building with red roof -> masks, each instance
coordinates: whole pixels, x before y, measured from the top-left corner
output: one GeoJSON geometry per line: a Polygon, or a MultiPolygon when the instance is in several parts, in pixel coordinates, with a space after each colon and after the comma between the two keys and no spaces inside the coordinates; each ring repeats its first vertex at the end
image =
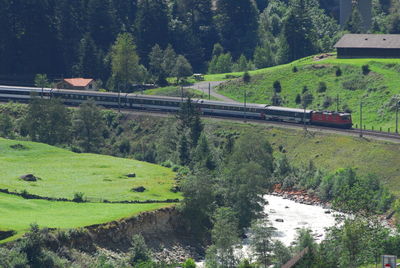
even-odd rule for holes
{"type": "Polygon", "coordinates": [[[85,90],[96,90],[96,84],[94,79],[86,78],[66,78],[57,84],[57,88],[62,89],[66,89],[85,90]]]}

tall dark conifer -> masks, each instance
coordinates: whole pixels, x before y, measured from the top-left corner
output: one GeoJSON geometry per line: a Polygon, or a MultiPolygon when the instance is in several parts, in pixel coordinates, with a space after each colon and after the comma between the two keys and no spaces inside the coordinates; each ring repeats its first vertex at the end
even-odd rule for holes
{"type": "Polygon", "coordinates": [[[115,40],[119,30],[117,26],[116,19],[116,11],[111,0],[88,0],[88,9],[87,14],[88,30],[92,38],[95,42],[98,48],[104,51],[107,51],[115,40]]]}
{"type": "Polygon", "coordinates": [[[235,1],[229,0],[217,0],[216,3],[217,7],[215,21],[219,37],[221,41],[221,45],[236,58],[243,54],[250,59],[252,55],[258,39],[257,31],[258,27],[258,11],[253,1],[249,0],[239,0],[235,1]]]}
{"type": "Polygon", "coordinates": [[[147,66],[148,59],[148,55],[154,45],[158,44],[162,47],[166,47],[168,43],[168,23],[167,6],[163,0],[140,0],[138,4],[138,8],[135,23],[135,35],[137,46],[138,53],[140,57],[144,62],[147,66]]]}
{"type": "Polygon", "coordinates": [[[316,39],[315,30],[312,22],[310,17],[308,13],[309,8],[306,3],[306,0],[292,0],[290,6],[290,8],[288,12],[284,21],[283,38],[282,42],[287,43],[287,60],[290,61],[304,57],[312,54],[316,52],[316,39]]]}

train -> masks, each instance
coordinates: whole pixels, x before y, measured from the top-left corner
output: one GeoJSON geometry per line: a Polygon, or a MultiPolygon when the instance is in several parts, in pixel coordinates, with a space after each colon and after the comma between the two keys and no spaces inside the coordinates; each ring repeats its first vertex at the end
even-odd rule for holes
{"type": "MultiPolygon", "coordinates": [[[[145,110],[165,112],[177,112],[180,108],[182,103],[188,100],[184,98],[159,96],[146,95],[131,93],[121,93],[58,89],[26,87],[20,87],[0,86],[0,101],[14,101],[27,103],[35,95],[45,98],[60,98],[65,105],[78,105],[85,101],[91,99],[99,105],[110,108],[145,110]]],[[[264,104],[242,103],[233,103],[201,99],[191,99],[192,103],[201,114],[215,116],[244,118],[286,122],[341,128],[352,128],[352,121],[350,113],[326,111],[317,111],[305,109],[283,107],[264,104]]]]}

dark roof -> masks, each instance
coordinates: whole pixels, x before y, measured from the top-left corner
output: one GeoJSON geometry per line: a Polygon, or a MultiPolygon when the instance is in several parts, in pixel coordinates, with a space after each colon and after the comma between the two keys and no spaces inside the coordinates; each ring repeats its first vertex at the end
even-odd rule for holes
{"type": "Polygon", "coordinates": [[[400,49],[400,34],[345,34],[336,44],[334,47],[337,48],[377,48],[396,49],[400,49]]]}

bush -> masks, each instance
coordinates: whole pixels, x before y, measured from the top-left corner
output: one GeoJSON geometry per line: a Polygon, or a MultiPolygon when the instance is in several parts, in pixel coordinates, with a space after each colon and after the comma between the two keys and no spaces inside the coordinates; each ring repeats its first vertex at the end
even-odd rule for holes
{"type": "Polygon", "coordinates": [[[72,201],[74,202],[81,203],[86,202],[86,199],[84,197],[84,193],[80,192],[76,192],[75,194],[74,192],[74,197],[72,201]]]}
{"type": "Polygon", "coordinates": [[[130,254],[129,259],[131,264],[137,264],[143,262],[150,261],[151,259],[151,253],[147,246],[143,237],[144,236],[138,235],[134,235],[132,238],[132,246],[130,250],[130,254]]]}
{"type": "Polygon", "coordinates": [[[245,71],[247,72],[244,73],[242,78],[244,83],[249,83],[251,81],[251,77],[249,73],[250,72],[245,71]]]}
{"type": "Polygon", "coordinates": [[[323,106],[325,109],[332,105],[334,101],[331,97],[327,96],[324,98],[323,105],[323,106]]]}
{"type": "Polygon", "coordinates": [[[364,75],[368,75],[370,73],[370,69],[368,63],[367,65],[363,65],[362,68],[362,72],[364,75]]]}
{"type": "Polygon", "coordinates": [[[279,93],[283,90],[282,89],[280,81],[276,80],[273,84],[274,91],[275,93],[279,93]]]}
{"type": "Polygon", "coordinates": [[[327,88],[327,86],[325,82],[319,82],[318,91],[320,93],[326,92],[327,88]]]}
{"type": "Polygon", "coordinates": [[[342,75],[342,72],[339,66],[338,69],[336,71],[336,76],[338,77],[342,75]]]}
{"type": "Polygon", "coordinates": [[[195,268],[196,266],[196,265],[193,259],[190,258],[188,259],[182,264],[182,268],[195,268]]]}
{"type": "Polygon", "coordinates": [[[172,161],[168,160],[163,162],[162,161],[161,165],[168,168],[171,168],[173,165],[172,161]]]}
{"type": "Polygon", "coordinates": [[[306,86],[304,86],[302,90],[302,94],[306,93],[308,91],[308,87],[306,86]]]}
{"type": "Polygon", "coordinates": [[[298,72],[298,69],[295,65],[292,69],[292,70],[294,73],[298,72]]]}
{"type": "Polygon", "coordinates": [[[295,99],[295,103],[297,104],[301,104],[301,95],[299,94],[297,94],[295,99]]]}

